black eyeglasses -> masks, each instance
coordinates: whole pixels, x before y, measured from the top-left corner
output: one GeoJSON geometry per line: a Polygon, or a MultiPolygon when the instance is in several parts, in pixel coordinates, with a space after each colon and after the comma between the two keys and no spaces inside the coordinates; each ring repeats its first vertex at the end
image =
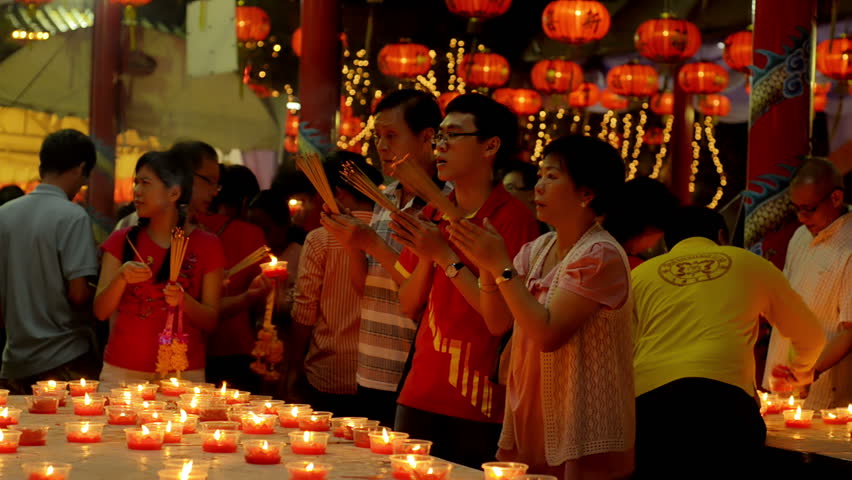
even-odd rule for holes
{"type": "Polygon", "coordinates": [[[473,136],[478,136],[480,132],[477,131],[473,132],[441,132],[434,134],[431,140],[433,147],[435,147],[442,143],[449,143],[451,139],[454,139],[458,137],[473,136]]]}
{"type": "Polygon", "coordinates": [[[793,210],[797,213],[813,214],[826,200],[830,198],[833,193],[838,190],[843,190],[839,188],[834,188],[827,193],[823,198],[811,205],[798,205],[792,202],[791,203],[793,210]]]}
{"type": "Polygon", "coordinates": [[[210,188],[214,189],[217,193],[221,192],[222,188],[223,187],[205,176],[200,174],[194,171],[194,175],[199,178],[203,180],[210,188]]]}

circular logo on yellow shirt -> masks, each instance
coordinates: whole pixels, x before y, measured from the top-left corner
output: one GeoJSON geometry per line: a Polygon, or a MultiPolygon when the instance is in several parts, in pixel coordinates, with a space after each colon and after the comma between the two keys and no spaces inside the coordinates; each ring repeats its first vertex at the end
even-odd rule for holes
{"type": "Polygon", "coordinates": [[[703,253],[676,257],[661,264],[658,270],[660,277],[669,283],[678,286],[684,286],[700,282],[713,280],[722,276],[730,270],[732,261],[730,257],[722,253],[703,253]]]}

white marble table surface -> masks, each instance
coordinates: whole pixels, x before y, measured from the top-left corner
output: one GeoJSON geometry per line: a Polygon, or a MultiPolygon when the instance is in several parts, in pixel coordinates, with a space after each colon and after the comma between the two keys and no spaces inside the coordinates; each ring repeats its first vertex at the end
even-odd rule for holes
{"type": "Polygon", "coordinates": [[[789,428],[785,426],[783,416],[779,414],[768,415],[764,418],[767,428],[767,446],[774,448],[797,452],[821,455],[847,461],[852,461],[852,441],[845,425],[827,425],[818,417],[818,413],[813,419],[811,428],[789,428]]]}
{"type": "MultiPolygon", "coordinates": [[[[208,480],[242,479],[261,480],[286,479],[288,475],[284,464],[291,461],[309,460],[333,465],[329,480],[345,479],[392,480],[388,455],[373,454],[369,449],[355,447],[351,441],[331,437],[326,455],[318,456],[294,455],[290,451],[287,433],[295,430],[278,427],[273,435],[242,435],[240,440],[253,438],[288,442],[282,453],[282,463],[278,465],[250,465],[245,462],[241,446],[237,453],[217,454],[203,452],[199,434],[185,435],[182,444],[166,444],[161,451],[130,451],[126,446],[124,426],[106,425],[102,444],[78,444],[65,442],[64,422],[84,419],[106,423],[106,417],[76,417],[69,398],[68,406],[60,408],[58,414],[28,414],[23,397],[10,396],[8,406],[23,409],[19,425],[45,424],[50,426],[46,446],[20,447],[16,454],[0,454],[0,479],[24,479],[21,464],[28,462],[48,461],[72,464],[71,480],[139,480],[158,479],[157,471],[163,468],[164,459],[188,457],[212,461],[208,480]]],[[[482,471],[456,465],[451,474],[451,480],[483,480],[482,471]]]]}

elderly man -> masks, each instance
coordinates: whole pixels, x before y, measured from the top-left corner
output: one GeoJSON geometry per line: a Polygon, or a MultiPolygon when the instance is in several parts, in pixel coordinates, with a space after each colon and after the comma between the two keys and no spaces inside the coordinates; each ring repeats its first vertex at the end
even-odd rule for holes
{"type": "MultiPolygon", "coordinates": [[[[792,181],[790,188],[791,201],[802,224],[790,240],[785,263],[784,272],[794,290],[798,292],[818,318],[828,340],[826,347],[816,365],[817,380],[812,384],[805,404],[807,408],[816,409],[852,404],[852,356],[848,355],[852,349],[852,331],[849,327],[852,320],[852,214],[844,203],[842,176],[831,162],[821,159],[814,159],[804,164],[792,181]]],[[[771,388],[770,379],[774,365],[785,363],[789,350],[789,340],[776,330],[772,332],[763,383],[764,388],[771,388]]]]}

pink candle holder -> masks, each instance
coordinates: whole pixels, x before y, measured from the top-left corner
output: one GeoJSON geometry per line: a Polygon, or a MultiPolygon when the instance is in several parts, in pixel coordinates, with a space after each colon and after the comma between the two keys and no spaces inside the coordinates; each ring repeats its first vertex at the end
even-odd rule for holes
{"type": "Polygon", "coordinates": [[[333,414],[330,412],[311,412],[309,413],[300,414],[297,418],[298,424],[298,428],[305,431],[326,432],[330,431],[331,419],[333,414]]]}
{"type": "Polygon", "coordinates": [[[97,416],[104,415],[105,411],[105,407],[104,407],[106,399],[104,397],[96,396],[90,396],[87,392],[81,397],[73,397],[74,414],[78,416],[97,416]]]}
{"type": "Polygon", "coordinates": [[[431,461],[434,458],[428,455],[396,454],[390,456],[392,475],[396,480],[412,480],[413,476],[413,472],[417,465],[423,462],[431,461]]]}
{"type": "Polygon", "coordinates": [[[189,387],[189,382],[183,381],[173,377],[174,378],[160,380],[160,393],[166,396],[176,397],[186,392],[189,387]]]}
{"type": "Polygon", "coordinates": [[[803,410],[799,407],[795,410],[785,410],[783,414],[785,422],[785,426],[789,428],[811,428],[812,419],[814,412],[813,410],[803,410]]]}
{"type": "Polygon", "coordinates": [[[65,463],[39,462],[29,462],[21,465],[22,469],[27,480],[65,480],[69,478],[72,465],[65,463]]]}
{"type": "Polygon", "coordinates": [[[281,463],[281,454],[284,446],[284,442],[270,442],[266,440],[252,439],[254,440],[244,440],[242,443],[245,455],[245,461],[250,464],[269,465],[281,463]]]}
{"type": "MultiPolygon", "coordinates": [[[[351,421],[344,423],[344,438],[348,440],[354,440],[354,429],[358,427],[378,427],[380,422],[377,420],[351,420],[351,421]]],[[[366,442],[370,441],[368,435],[366,442]]]]}
{"type": "Polygon", "coordinates": [[[239,431],[241,426],[240,422],[222,421],[212,421],[208,422],[201,422],[201,432],[211,432],[217,430],[235,431],[239,431]]]}
{"type": "Polygon", "coordinates": [[[8,401],[9,390],[7,389],[0,389],[0,406],[6,406],[8,401]]]}
{"type": "Polygon", "coordinates": [[[83,397],[86,393],[91,394],[96,393],[100,382],[96,380],[87,380],[82,378],[79,380],[68,382],[71,397],[83,397]]]}
{"type": "Polygon", "coordinates": [[[330,434],[322,432],[303,431],[303,432],[289,432],[290,444],[292,453],[302,455],[322,455],[326,453],[328,441],[330,434]]]}
{"type": "Polygon", "coordinates": [[[209,453],[233,453],[237,451],[237,446],[240,436],[240,432],[236,430],[217,430],[211,431],[203,431],[200,433],[202,441],[202,450],[209,453]]]}
{"type": "Polygon", "coordinates": [[[361,421],[365,421],[368,419],[365,417],[339,417],[331,419],[331,426],[332,432],[334,437],[341,438],[345,438],[345,424],[348,422],[361,421]]]}
{"type": "Polygon", "coordinates": [[[138,422],[138,417],[135,409],[131,407],[111,405],[106,407],[108,420],[108,424],[113,425],[136,425],[138,422]]]}
{"type": "Polygon", "coordinates": [[[313,411],[309,405],[305,404],[284,404],[279,406],[278,411],[279,420],[282,427],[287,428],[298,428],[298,419],[299,415],[312,412],[313,411]]]}
{"type": "Polygon", "coordinates": [[[409,438],[409,434],[401,432],[392,432],[385,428],[378,432],[369,433],[370,448],[372,452],[385,455],[389,455],[393,454],[393,441],[398,439],[400,440],[409,438]]]}
{"type": "MultiPolygon", "coordinates": [[[[418,463],[413,470],[413,480],[449,480],[453,466],[451,463],[444,461],[433,459],[431,460],[418,463]]],[[[486,473],[486,480],[488,479],[487,472],[486,473]]]]}
{"type": "Polygon", "coordinates": [[[289,477],[290,480],[326,480],[329,473],[332,469],[331,465],[306,461],[300,462],[288,462],[285,466],[288,471],[289,477]]]}
{"type": "Polygon", "coordinates": [[[182,410],[179,414],[175,414],[172,418],[173,421],[178,422],[183,424],[183,432],[186,436],[186,434],[193,434],[197,432],[199,421],[199,417],[196,415],[189,414],[182,410]]]}
{"type": "Polygon", "coordinates": [[[136,383],[134,384],[130,384],[127,388],[133,392],[143,400],[151,401],[155,401],[157,392],[159,388],[159,385],[150,383],[136,383]]]}
{"type": "Polygon", "coordinates": [[[47,441],[47,435],[50,427],[47,425],[29,425],[25,426],[17,425],[11,425],[9,428],[14,431],[20,432],[21,436],[19,442],[19,446],[45,446],[47,441]]]}
{"type": "Polygon", "coordinates": [[[162,422],[166,419],[172,415],[167,412],[160,410],[137,410],[137,420],[140,425],[144,425],[154,423],[158,423],[162,422]]]}
{"type": "Polygon", "coordinates": [[[278,415],[279,409],[286,405],[284,401],[280,400],[266,400],[264,401],[250,401],[250,405],[261,409],[261,413],[273,415],[278,415]]]}
{"type": "Polygon", "coordinates": [[[425,440],[421,440],[402,438],[395,438],[392,440],[393,450],[393,454],[398,455],[429,455],[431,451],[431,447],[433,442],[425,440]]]}
{"type": "Polygon", "coordinates": [[[161,428],[164,434],[164,443],[182,443],[184,425],[179,422],[175,422],[171,420],[166,420],[165,422],[148,424],[150,426],[155,426],[161,428]]]}
{"type": "Polygon", "coordinates": [[[55,395],[42,395],[40,396],[26,396],[25,399],[27,406],[28,412],[34,414],[55,414],[57,413],[60,401],[59,397],[55,395]]]}
{"type": "Polygon", "coordinates": [[[528,465],[522,463],[512,462],[488,462],[481,465],[485,475],[485,480],[514,480],[526,474],[528,469],[528,465]]]}
{"type": "Polygon", "coordinates": [[[127,447],[132,450],[161,450],[164,442],[164,433],[163,429],[156,426],[146,425],[142,425],[138,428],[125,428],[127,447]]]}
{"type": "Polygon", "coordinates": [[[12,430],[0,429],[0,454],[9,453],[16,453],[18,448],[21,436],[21,432],[12,430]]]}
{"type": "Polygon", "coordinates": [[[22,410],[17,408],[11,407],[5,407],[2,409],[0,409],[0,428],[5,428],[10,425],[14,425],[18,424],[22,410]]]}
{"type": "Polygon", "coordinates": [[[102,440],[104,424],[85,421],[79,422],[67,422],[65,425],[66,441],[69,443],[100,443],[102,440]]]}
{"type": "Polygon", "coordinates": [[[241,416],[241,427],[243,432],[247,434],[271,434],[275,433],[275,426],[278,418],[276,415],[260,414],[260,415],[250,412],[241,416]]]}

